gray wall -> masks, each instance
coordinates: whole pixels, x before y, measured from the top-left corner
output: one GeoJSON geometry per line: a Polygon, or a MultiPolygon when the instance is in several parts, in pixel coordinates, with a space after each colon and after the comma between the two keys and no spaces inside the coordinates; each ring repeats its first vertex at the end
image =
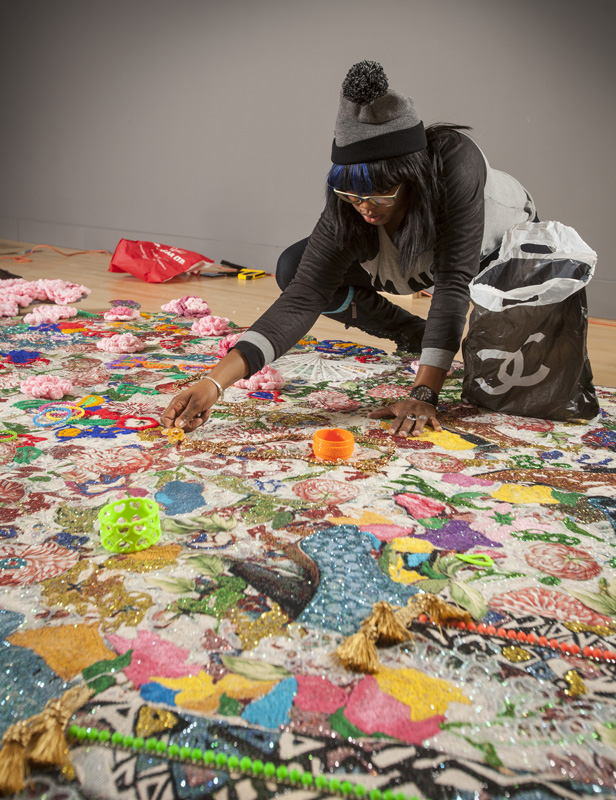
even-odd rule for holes
{"type": "Polygon", "coordinates": [[[556,219],[573,226],[599,253],[598,271],[589,291],[591,315],[616,318],[616,271],[612,230],[615,111],[613,87],[615,0],[251,0],[0,0],[2,43],[0,50],[0,237],[78,248],[113,249],[119,238],[148,239],[191,248],[211,257],[271,269],[285,245],[309,234],[320,211],[340,84],[351,64],[364,58],[382,61],[393,88],[413,96],[424,122],[451,121],[469,124],[492,165],[516,175],[535,196],[542,219],[556,219]]]}

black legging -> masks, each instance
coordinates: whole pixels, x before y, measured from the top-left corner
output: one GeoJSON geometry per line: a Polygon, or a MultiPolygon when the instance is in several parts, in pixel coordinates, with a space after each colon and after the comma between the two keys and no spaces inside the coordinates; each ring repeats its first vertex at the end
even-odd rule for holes
{"type": "MultiPolygon", "coordinates": [[[[337,290],[332,301],[322,313],[330,313],[338,311],[345,302],[349,293],[349,287],[362,287],[376,292],[371,282],[369,274],[361,266],[359,261],[354,261],[345,273],[342,286],[337,290]]],[[[308,242],[308,237],[293,244],[283,251],[278,260],[276,271],[276,280],[280,289],[284,291],[291,282],[295,276],[308,242]]]]}

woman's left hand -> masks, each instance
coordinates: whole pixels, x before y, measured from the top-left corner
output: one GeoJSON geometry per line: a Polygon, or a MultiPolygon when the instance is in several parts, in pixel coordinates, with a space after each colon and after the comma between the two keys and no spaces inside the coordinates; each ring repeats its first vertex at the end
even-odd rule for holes
{"type": "Polygon", "coordinates": [[[420,436],[424,429],[425,425],[429,424],[435,431],[442,431],[442,427],[438,421],[435,407],[428,403],[413,399],[405,399],[378,409],[369,413],[368,418],[379,419],[391,416],[395,418],[388,431],[393,435],[408,437],[409,435],[420,436]]]}

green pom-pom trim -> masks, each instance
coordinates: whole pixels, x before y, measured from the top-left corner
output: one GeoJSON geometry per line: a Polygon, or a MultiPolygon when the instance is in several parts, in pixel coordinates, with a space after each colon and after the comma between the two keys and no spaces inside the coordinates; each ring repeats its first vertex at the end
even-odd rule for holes
{"type": "MultiPolygon", "coordinates": [[[[240,770],[258,777],[262,775],[267,779],[275,779],[283,783],[301,785],[306,788],[314,787],[320,791],[327,791],[347,797],[352,795],[359,800],[417,800],[416,796],[408,797],[402,792],[395,792],[390,789],[383,791],[375,788],[369,791],[363,784],[340,779],[336,777],[329,778],[322,774],[313,776],[311,772],[295,767],[290,769],[283,764],[277,766],[274,762],[231,755],[212,749],[204,751],[200,747],[191,748],[187,745],[169,744],[155,737],[150,737],[146,740],[140,736],[124,735],[120,732],[72,724],[67,731],[69,736],[80,741],[87,740],[93,742],[110,743],[116,746],[122,746],[133,751],[142,749],[172,758],[201,762],[230,770],[240,770]]],[[[218,747],[215,742],[212,747],[218,747]]]]}

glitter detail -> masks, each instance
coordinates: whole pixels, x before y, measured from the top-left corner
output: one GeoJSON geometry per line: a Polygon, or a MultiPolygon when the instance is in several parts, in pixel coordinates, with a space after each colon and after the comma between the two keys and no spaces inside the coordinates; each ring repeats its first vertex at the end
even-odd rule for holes
{"type": "Polygon", "coordinates": [[[509,661],[513,663],[520,663],[532,660],[532,655],[525,648],[514,646],[507,646],[502,649],[503,656],[509,661]]]}

